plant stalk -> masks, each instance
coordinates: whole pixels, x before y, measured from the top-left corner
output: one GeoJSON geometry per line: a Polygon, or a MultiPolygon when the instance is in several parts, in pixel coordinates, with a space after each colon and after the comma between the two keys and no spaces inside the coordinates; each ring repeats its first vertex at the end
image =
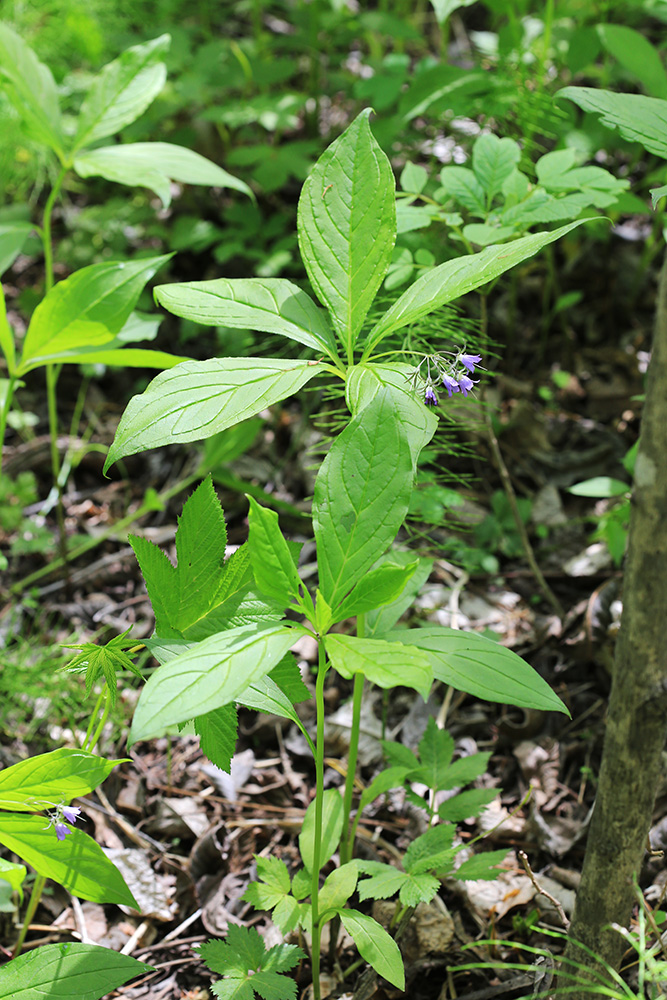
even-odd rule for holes
{"type": "Polygon", "coordinates": [[[37,874],[19,936],[15,945],[12,957],[17,958],[21,953],[26,936],[40,900],[46,881],[46,877],[37,874]]]}
{"type": "Polygon", "coordinates": [[[313,864],[311,894],[312,934],[311,956],[312,960],[313,996],[314,1000],[321,1000],[320,975],[320,945],[321,929],[319,921],[319,881],[323,816],[324,736],[325,709],[324,702],[324,685],[327,668],[326,654],[322,637],[318,637],[318,670],[316,684],[316,776],[315,821],[313,852],[313,864]]]}

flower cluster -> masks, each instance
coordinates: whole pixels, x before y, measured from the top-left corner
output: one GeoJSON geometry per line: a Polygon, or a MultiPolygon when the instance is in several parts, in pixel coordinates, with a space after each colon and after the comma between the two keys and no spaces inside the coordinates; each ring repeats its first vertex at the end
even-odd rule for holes
{"type": "Polygon", "coordinates": [[[451,360],[438,354],[425,356],[417,367],[415,374],[415,386],[420,382],[424,392],[424,403],[428,406],[438,406],[436,387],[443,387],[447,392],[450,399],[455,392],[461,392],[465,397],[480,380],[474,380],[470,377],[475,371],[481,360],[481,354],[469,354],[460,349],[451,360]],[[426,363],[426,375],[421,371],[426,363]]]}
{"type": "Polygon", "coordinates": [[[57,806],[55,811],[49,818],[50,825],[55,826],[56,837],[59,841],[63,841],[67,835],[73,832],[65,823],[75,824],[82,810],[78,807],[72,806],[57,806]]]}

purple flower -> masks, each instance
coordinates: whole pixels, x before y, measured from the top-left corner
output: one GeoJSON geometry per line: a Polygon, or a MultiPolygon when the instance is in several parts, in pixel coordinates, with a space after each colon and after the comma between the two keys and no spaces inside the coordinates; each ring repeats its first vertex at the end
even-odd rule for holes
{"type": "Polygon", "coordinates": [[[75,824],[82,810],[78,807],[68,806],[67,807],[63,807],[62,812],[65,819],[70,823],[75,824]]]}
{"type": "Polygon", "coordinates": [[[475,381],[471,379],[466,375],[461,375],[458,380],[458,384],[463,395],[467,397],[468,393],[479,380],[475,381]]]}
{"type": "Polygon", "coordinates": [[[460,387],[459,384],[451,375],[442,373],[442,382],[448,393],[449,398],[451,398],[452,394],[459,391],[460,387]]]}
{"type": "Polygon", "coordinates": [[[427,406],[438,406],[438,399],[436,394],[431,385],[427,385],[425,392],[425,396],[424,401],[427,406]]]}
{"type": "Polygon", "coordinates": [[[55,825],[56,836],[59,841],[63,841],[67,835],[73,833],[64,823],[58,822],[55,825]]]}
{"type": "Polygon", "coordinates": [[[470,373],[474,373],[475,369],[475,365],[481,361],[481,355],[477,355],[461,354],[458,359],[470,373]]]}

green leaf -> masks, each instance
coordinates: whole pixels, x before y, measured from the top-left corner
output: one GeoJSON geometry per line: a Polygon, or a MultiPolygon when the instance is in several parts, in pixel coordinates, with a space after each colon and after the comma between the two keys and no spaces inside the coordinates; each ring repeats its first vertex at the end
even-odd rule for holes
{"type": "Polygon", "coordinates": [[[42,358],[74,349],[107,346],[126,323],[145,284],[172,255],[165,255],[136,261],[95,264],[79,270],[53,287],[35,309],[24,341],[22,358],[18,371],[22,374],[43,363],[42,358]]]}
{"type": "Polygon", "coordinates": [[[296,983],[280,974],[292,968],[305,954],[295,945],[277,945],[267,950],[256,929],[229,924],[226,941],[212,940],[198,946],[199,955],[212,971],[231,978],[213,984],[214,995],[225,1000],[252,1000],[254,990],[266,1000],[293,1000],[296,996],[296,983]]]}
{"type": "Polygon", "coordinates": [[[409,365],[400,363],[384,364],[373,364],[365,363],[348,368],[346,383],[346,401],[351,412],[355,417],[384,388],[389,393],[397,410],[398,418],[411,450],[413,469],[416,474],[418,460],[421,450],[432,438],[438,426],[438,418],[426,407],[413,388],[411,380],[415,370],[409,365]]]}
{"type": "Polygon", "coordinates": [[[455,165],[445,167],[441,170],[440,179],[444,191],[460,205],[466,208],[471,213],[484,217],[486,213],[486,196],[485,191],[475,173],[470,168],[455,165]]]}
{"type": "Polygon", "coordinates": [[[358,582],[350,593],[334,611],[334,622],[342,620],[371,611],[396,600],[402,593],[419,566],[419,558],[410,563],[401,565],[387,561],[369,572],[358,582]]]}
{"type": "Polygon", "coordinates": [[[409,773],[408,780],[420,782],[427,785],[430,789],[437,791],[449,787],[446,783],[447,774],[454,750],[454,741],[452,737],[446,730],[438,728],[434,719],[429,717],[425,732],[419,744],[420,766],[409,773]]]}
{"type": "Polygon", "coordinates": [[[452,824],[440,824],[430,828],[423,834],[412,841],[405,854],[403,860],[406,871],[411,874],[418,875],[428,872],[449,871],[452,866],[452,860],[457,850],[452,846],[457,827],[452,824]]]}
{"type": "Polygon", "coordinates": [[[340,909],[339,914],[343,925],[347,933],[352,937],[361,956],[377,973],[400,990],[405,989],[405,977],[403,963],[400,951],[395,941],[380,924],[371,917],[352,909],[340,909]]]}
{"type": "Polygon", "coordinates": [[[287,606],[290,601],[299,597],[302,585],[287,542],[280,529],[276,512],[260,506],[252,497],[248,497],[250,507],[248,516],[249,530],[248,543],[253,574],[260,590],[264,593],[287,606]]]}
{"type": "Polygon", "coordinates": [[[662,198],[667,197],[667,185],[663,185],[650,191],[652,202],[652,206],[655,211],[659,202],[662,198]]]}
{"type": "Polygon", "coordinates": [[[594,88],[578,87],[567,87],[556,93],[558,98],[566,98],[573,101],[585,111],[600,115],[602,124],[610,128],[618,128],[622,136],[627,140],[641,143],[647,150],[667,160],[667,101],[641,95],[622,94],[594,88]]]}
{"type": "Polygon", "coordinates": [[[441,820],[457,823],[478,816],[486,806],[490,804],[499,794],[499,788],[476,788],[461,792],[442,803],[438,809],[438,815],[441,820]]]}
{"type": "Polygon", "coordinates": [[[494,226],[483,224],[472,223],[464,226],[462,231],[465,238],[470,242],[479,246],[485,246],[500,243],[512,236],[515,231],[514,226],[494,226]]]}
{"type": "Polygon", "coordinates": [[[198,716],[194,721],[195,731],[200,738],[200,746],[201,750],[211,762],[224,771],[230,773],[231,761],[235,751],[237,735],[237,722],[236,709],[233,704],[227,704],[219,707],[203,715],[198,716]]]}
{"type": "Polygon", "coordinates": [[[569,488],[568,492],[574,495],[587,497],[606,498],[622,495],[628,493],[631,488],[629,484],[611,477],[599,476],[578,483],[569,488]]]}
{"type": "Polygon", "coordinates": [[[477,0],[431,0],[436,16],[439,25],[443,25],[450,15],[461,8],[470,6],[477,0]]]}
{"type": "Polygon", "coordinates": [[[349,679],[359,672],[373,683],[384,689],[400,686],[413,687],[427,701],[433,678],[433,674],[428,656],[415,647],[403,646],[397,648],[396,644],[378,639],[364,639],[354,636],[338,634],[328,634],[324,640],[327,653],[335,669],[344,677],[349,679]]]}
{"type": "Polygon", "coordinates": [[[453,259],[425,273],[398,299],[370,332],[366,350],[371,350],[382,339],[395,330],[417,321],[436,309],[472,290],[479,288],[566,234],[587,220],[580,220],[553,231],[528,235],[508,245],[490,246],[476,254],[453,259]]]}
{"type": "Polygon", "coordinates": [[[25,244],[27,238],[34,227],[29,222],[14,222],[0,225],[0,276],[4,273],[13,263],[25,244]]]}
{"type": "MultiPolygon", "coordinates": [[[[323,794],[322,834],[320,852],[320,869],[328,862],[339,844],[343,827],[343,800],[337,789],[327,789],[323,794]]],[[[316,803],[314,799],[309,805],[305,813],[302,827],[299,837],[299,847],[302,859],[307,870],[312,873],[314,860],[315,821],[316,803]]]]}
{"type": "Polygon", "coordinates": [[[258,881],[252,882],[241,897],[257,909],[269,911],[273,910],[272,918],[284,934],[291,932],[298,924],[301,908],[290,891],[290,879],[286,865],[282,860],[272,856],[266,857],[256,856],[257,872],[258,881]]]}
{"type": "MultiPolygon", "coordinates": [[[[418,564],[402,594],[390,603],[379,609],[366,613],[365,634],[369,638],[378,636],[392,629],[401,616],[413,603],[415,598],[430,575],[433,565],[433,560],[420,558],[418,564]]],[[[408,566],[414,557],[413,551],[403,551],[394,549],[381,559],[408,566]]]]}
{"type": "Polygon", "coordinates": [[[460,690],[491,701],[543,710],[554,710],[570,714],[559,698],[533,668],[511,650],[481,635],[445,627],[432,626],[424,628],[393,631],[382,637],[389,641],[395,641],[415,646],[428,654],[436,678],[460,690]]]}
{"type": "Polygon", "coordinates": [[[358,876],[357,862],[352,861],[341,866],[329,874],[319,892],[319,912],[323,915],[329,910],[341,908],[345,905],[355,890],[358,876]]]}
{"type": "Polygon", "coordinates": [[[296,638],[296,631],[277,624],[268,624],[264,626],[241,626],[214,635],[175,657],[158,669],[150,678],[142,691],[135,713],[130,736],[130,742],[149,739],[163,734],[168,727],[195,717],[234,701],[248,686],[268,673],[294,643],[296,638]]]}
{"type": "Polygon", "coordinates": [[[272,333],[286,337],[334,358],[337,354],[335,340],[324,311],[318,307],[308,294],[287,279],[251,278],[247,279],[216,279],[207,281],[180,283],[157,286],[154,293],[157,302],[174,314],[205,325],[220,326],[272,333]]]}
{"type": "Polygon", "coordinates": [[[409,748],[404,745],[394,741],[382,740],[381,743],[385,757],[391,767],[399,767],[404,768],[408,771],[418,766],[419,762],[416,756],[409,748]]]}
{"type": "Polygon", "coordinates": [[[376,776],[369,786],[364,789],[360,799],[358,808],[360,812],[375,799],[393,789],[403,787],[406,776],[411,766],[399,766],[387,767],[376,776]]]}
{"type": "Polygon", "coordinates": [[[6,307],[3,288],[0,283],[0,349],[4,355],[7,361],[8,372],[11,376],[15,369],[16,359],[13,332],[7,320],[6,313],[6,307]]]}
{"type": "Polygon", "coordinates": [[[0,82],[21,118],[25,128],[29,135],[61,155],[63,150],[63,136],[58,92],[50,69],[39,60],[31,48],[6,24],[0,22],[0,82]]]}
{"type": "Polygon", "coordinates": [[[385,863],[373,861],[356,861],[360,874],[370,876],[359,881],[358,891],[359,899],[363,901],[370,899],[386,899],[395,895],[404,884],[408,877],[405,872],[385,863]]]}
{"type": "Polygon", "coordinates": [[[158,195],[166,208],[171,204],[171,181],[190,184],[234,189],[254,199],[252,192],[245,183],[203,156],[179,145],[161,142],[140,142],[103,147],[78,154],[74,160],[73,167],[81,177],[100,176],[112,181],[134,187],[140,186],[147,187],[158,195]]]}
{"type": "Polygon", "coordinates": [[[448,873],[457,880],[492,880],[498,878],[499,872],[496,866],[500,865],[507,855],[507,849],[502,849],[481,853],[474,856],[461,864],[457,870],[448,873]]]}
{"type": "Polygon", "coordinates": [[[87,794],[103,782],[115,766],[128,759],[108,760],[86,751],[67,748],[60,748],[51,752],[31,757],[0,771],[0,809],[27,812],[52,807],[62,801],[69,802],[73,799],[87,794]]]}
{"type": "Polygon", "coordinates": [[[23,903],[23,883],[27,874],[27,870],[25,866],[0,859],[0,880],[8,883],[12,890],[19,894],[20,902],[23,903]]]}
{"type": "Polygon", "coordinates": [[[395,184],[390,162],[371,134],[368,120],[371,110],[366,108],[320,158],[304,184],[299,201],[297,222],[300,251],[310,280],[320,299],[330,310],[333,322],[350,361],[359,330],[389,266],[396,234],[395,211],[395,184]]]}
{"type": "Polygon", "coordinates": [[[98,1000],[136,976],[153,971],[153,967],[105,947],[95,945],[68,942],[68,943],[44,945],[19,956],[0,968],[0,999],[5,1000],[65,1000],[98,1000]]]}
{"type": "Polygon", "coordinates": [[[649,96],[663,99],[667,98],[667,75],[663,66],[659,50],[641,33],[629,27],[616,24],[599,24],[596,29],[603,46],[620,62],[622,66],[639,79],[649,96]]]}
{"type": "Polygon", "coordinates": [[[519,145],[513,140],[509,138],[500,138],[491,133],[485,133],[478,137],[474,144],[472,154],[472,165],[475,176],[482,186],[490,203],[493,198],[502,188],[503,184],[509,177],[520,160],[521,152],[519,145]]]}
{"type": "Polygon", "coordinates": [[[119,459],[153,447],[176,443],[184,443],[208,437],[240,421],[293,394],[323,370],[318,363],[306,361],[240,357],[184,362],[171,371],[160,373],[142,394],[132,397],[123,415],[105,463],[105,471],[119,459]]]}
{"type": "Polygon", "coordinates": [[[170,35],[164,34],[152,40],[129,48],[115,60],[107,64],[93,81],[81,107],[78,118],[77,129],[72,146],[72,152],[108,136],[114,135],[141,115],[163,88],[166,78],[166,68],[161,59],[170,45],[170,35]]]}
{"type": "Polygon", "coordinates": [[[80,830],[74,829],[60,842],[53,827],[43,816],[8,813],[0,813],[0,843],[26,861],[39,875],[54,879],[75,895],[83,899],[101,903],[116,903],[138,909],[138,905],[117,868],[109,860],[96,842],[80,830]]]}
{"type": "Polygon", "coordinates": [[[368,570],[393,540],[406,515],[413,483],[412,460],[409,445],[400,421],[400,412],[392,395],[387,389],[380,389],[362,412],[357,414],[335,441],[319,471],[315,485],[313,512],[321,591],[328,604],[333,608],[368,570]]]}

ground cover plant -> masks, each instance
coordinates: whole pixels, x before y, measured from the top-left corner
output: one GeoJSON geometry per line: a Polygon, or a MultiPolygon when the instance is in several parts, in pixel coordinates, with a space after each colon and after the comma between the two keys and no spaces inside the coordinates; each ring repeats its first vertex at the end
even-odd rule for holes
{"type": "MultiPolygon", "coordinates": [[[[565,318],[582,297],[560,285],[571,255],[578,269],[606,222],[587,222],[594,213],[633,206],[615,169],[581,165],[591,156],[566,142],[574,116],[556,112],[561,137],[541,133],[532,116],[561,72],[565,38],[570,44],[577,31],[548,4],[539,34],[525,13],[497,5],[486,42],[473,27],[474,51],[512,56],[493,85],[487,73],[423,61],[415,81],[405,73],[428,49],[455,54],[467,5],[435,4],[425,20],[378,10],[378,19],[356,18],[342,5],[285,6],[298,32],[311,33],[305,68],[314,106],[269,98],[246,104],[279,144],[301,115],[311,141],[293,178],[306,178],[296,206],[296,236],[280,225],[290,247],[290,279],[268,266],[243,277],[196,215],[179,229],[171,248],[216,249],[202,280],[162,280],[154,297],[198,349],[166,353],[162,373],[133,390],[109,448],[104,469],[116,477],[131,468],[144,489],[138,510],[116,504],[116,533],[153,511],[164,527],[142,529],[94,562],[98,574],[106,563],[121,570],[99,605],[73,600],[80,566],[30,594],[25,581],[43,579],[66,559],[15,582],[3,616],[3,674],[19,671],[18,628],[37,641],[40,603],[54,593],[70,670],[83,672],[93,706],[71,713],[71,730],[18,723],[29,738],[0,770],[0,907],[22,930],[9,932],[0,996],[33,996],[35,989],[98,997],[141,975],[129,994],[150,996],[158,981],[175,994],[291,998],[311,982],[313,998],[350,989],[360,997],[391,989],[417,996],[461,994],[461,983],[488,986],[490,968],[503,981],[523,954],[565,945],[542,924],[547,900],[555,900],[553,879],[518,872],[513,847],[524,841],[541,860],[577,855],[551,810],[569,801],[580,826],[597,778],[598,745],[569,756],[567,781],[581,777],[578,794],[557,785],[554,734],[582,731],[582,719],[602,720],[604,700],[586,700],[601,681],[577,678],[561,653],[578,647],[563,609],[537,564],[566,547],[563,520],[544,507],[551,492],[526,487],[526,456],[534,463],[527,423],[564,425],[579,383],[587,386],[585,362],[565,318]],[[532,643],[559,653],[556,669],[542,660],[539,672],[491,633],[459,628],[471,587],[507,588],[502,576],[526,559],[546,601],[528,584],[523,614],[503,619],[507,631],[539,614],[547,638],[532,643]],[[542,249],[551,255],[525,347],[510,345],[539,368],[556,354],[549,326],[558,317],[566,348],[527,408],[494,413],[481,397],[492,397],[506,377],[496,326],[519,324],[542,249]],[[352,88],[363,103],[346,107],[341,132],[314,163],[329,102],[313,37],[346,24],[331,50],[352,45],[361,23],[376,72],[352,88]],[[435,130],[439,99],[444,109],[494,89],[498,118],[466,146],[469,166],[413,158],[408,132],[435,130]],[[491,513],[477,509],[474,534],[452,535],[437,514],[419,524],[431,495],[435,509],[469,512],[471,490],[439,483],[474,468],[491,513]],[[123,955],[91,944],[87,924],[105,903],[130,907],[123,955]],[[60,883],[72,902],[76,944],[36,940],[36,914],[54,912],[60,883]],[[537,103],[520,109],[510,136],[502,134],[504,96],[537,53],[537,103]],[[254,767],[257,792],[238,774],[243,756],[276,746],[276,760],[254,767]],[[291,456],[307,485],[285,489],[275,457],[291,456]],[[149,477],[188,448],[189,460],[158,491],[149,477]],[[388,22],[405,25],[405,51],[383,56],[388,22]],[[203,827],[182,805],[191,795],[216,810],[203,827]],[[455,930],[443,901],[464,900],[471,916],[455,930]],[[143,935],[156,920],[178,924],[155,948],[143,935]],[[468,966],[451,941],[471,939],[479,959],[468,966]],[[220,330],[223,357],[210,357],[206,328],[220,330]],[[419,937],[437,912],[442,944],[419,937]],[[508,899],[527,907],[507,934],[508,899]],[[172,947],[194,979],[169,972],[172,947]],[[467,452],[456,450],[451,429],[474,436],[467,452]],[[205,795],[190,769],[212,767],[205,795]],[[459,571],[442,552],[470,553],[459,571]],[[94,839],[80,829],[83,817],[96,817],[94,839]],[[125,849],[109,823],[139,850],[125,849]],[[413,494],[418,476],[432,492],[413,494]]],[[[173,193],[130,119],[118,118],[117,101],[136,112],[164,83],[163,38],[132,46],[89,85],[81,107],[9,27],[4,38],[6,90],[24,123],[61,161],[42,216],[46,293],[21,339],[20,301],[8,285],[9,320],[1,327],[8,376],[4,537],[27,530],[37,483],[16,467],[18,434],[31,442],[13,391],[30,399],[33,366],[50,371],[45,415],[49,415],[51,475],[64,499],[60,521],[62,540],[72,528],[74,503],[89,511],[75,464],[53,462],[62,362],[118,363],[136,351],[120,338],[145,283],[166,259],[161,244],[172,217],[164,217],[156,240],[134,262],[93,263],[58,281],[51,257],[52,218],[64,169],[150,184],[165,204],[173,193]],[[76,151],[82,123],[95,105],[102,121],[114,119],[124,141],[76,151]],[[58,147],[54,99],[66,110],[58,147]],[[38,332],[52,353],[30,353],[38,332]],[[25,86],[29,69],[45,93],[25,86]]],[[[638,723],[644,734],[642,819],[629,834],[624,871],[639,876],[660,754],[660,658],[641,581],[654,580],[642,537],[660,550],[660,478],[647,475],[661,446],[659,349],[651,362],[644,435],[627,434],[596,468],[593,447],[563,475],[563,464],[547,466],[579,515],[570,520],[584,542],[594,484],[634,475],[623,661],[616,667],[610,727],[625,754],[640,744],[624,737],[624,711],[638,700],[638,723]],[[633,650],[644,648],[651,678],[636,684],[633,650]]],[[[622,931],[600,930],[579,903],[556,990],[639,996],[645,987],[660,992],[660,879],[642,875],[646,891],[634,931],[626,885],[603,920],[615,919],[622,931]],[[619,939],[639,954],[639,982],[617,974],[619,939]]],[[[604,51],[658,95],[660,53],[640,36],[591,12],[582,66],[604,51]]],[[[253,5],[253,37],[234,56],[250,79],[281,34],[263,3],[253,5]]],[[[622,95],[572,88],[564,93],[657,144],[622,95]]],[[[607,849],[617,765],[603,764],[589,857],[607,849]]],[[[601,512],[600,533],[620,564],[627,529],[612,507],[601,512]]],[[[29,222],[10,223],[2,233],[19,279],[29,222]]],[[[215,112],[221,126],[238,129],[242,102],[215,112]]],[[[253,211],[248,188],[231,178],[238,197],[253,211]]],[[[214,184],[215,165],[201,166],[203,183],[214,184]]],[[[179,256],[170,258],[168,279],[179,279],[179,256]]]]}

